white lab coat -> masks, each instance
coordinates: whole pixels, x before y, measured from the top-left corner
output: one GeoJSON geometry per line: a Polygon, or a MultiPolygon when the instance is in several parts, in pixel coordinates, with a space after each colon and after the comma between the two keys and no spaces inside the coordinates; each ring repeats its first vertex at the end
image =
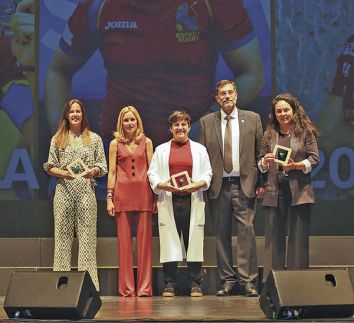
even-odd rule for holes
{"type": "MultiPolygon", "coordinates": [[[[151,163],[148,171],[148,175],[151,187],[158,196],[157,209],[158,207],[158,218],[160,241],[160,262],[162,263],[183,260],[184,250],[183,245],[177,231],[173,212],[172,197],[172,193],[157,188],[157,185],[162,182],[166,182],[170,179],[169,166],[169,160],[171,140],[157,147],[153,155],[151,163]]],[[[212,171],[208,154],[204,146],[194,141],[190,140],[190,144],[193,162],[192,175],[192,181],[196,182],[201,180],[205,180],[206,186],[202,189],[191,194],[191,210],[189,236],[189,244],[186,257],[188,262],[203,262],[203,256],[204,231],[205,217],[205,203],[203,199],[203,190],[208,190],[212,176],[212,171]]]]}

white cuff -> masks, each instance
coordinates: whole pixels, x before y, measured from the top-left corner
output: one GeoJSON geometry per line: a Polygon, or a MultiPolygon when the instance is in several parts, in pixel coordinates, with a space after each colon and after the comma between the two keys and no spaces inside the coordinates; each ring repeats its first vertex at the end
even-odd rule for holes
{"type": "Polygon", "coordinates": [[[309,173],[312,169],[312,166],[309,160],[308,159],[305,159],[301,162],[303,162],[305,166],[305,170],[304,168],[303,172],[305,174],[309,173]]]}
{"type": "Polygon", "coordinates": [[[268,172],[269,169],[263,169],[262,165],[263,163],[264,158],[262,158],[258,163],[258,167],[261,173],[264,173],[268,172]]]}

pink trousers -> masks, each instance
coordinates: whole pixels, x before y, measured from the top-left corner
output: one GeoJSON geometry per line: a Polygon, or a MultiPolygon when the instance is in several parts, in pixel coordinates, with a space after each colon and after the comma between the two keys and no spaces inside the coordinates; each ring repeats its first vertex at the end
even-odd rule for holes
{"type": "Polygon", "coordinates": [[[119,212],[116,217],[118,240],[119,272],[118,291],[121,296],[129,297],[138,296],[152,296],[152,212],[119,212]],[[137,254],[137,278],[136,289],[135,287],[133,266],[132,235],[132,221],[134,213],[136,216],[136,232],[137,254]]]}

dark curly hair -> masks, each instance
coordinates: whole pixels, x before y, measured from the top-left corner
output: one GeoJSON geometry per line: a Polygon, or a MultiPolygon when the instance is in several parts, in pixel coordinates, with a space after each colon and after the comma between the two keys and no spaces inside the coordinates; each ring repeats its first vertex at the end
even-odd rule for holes
{"type": "Polygon", "coordinates": [[[268,124],[267,129],[273,129],[279,132],[280,131],[280,127],[275,114],[275,105],[280,101],[284,101],[288,103],[291,107],[293,111],[294,133],[295,137],[300,137],[302,133],[306,132],[310,132],[318,139],[319,134],[316,128],[307,115],[304,109],[296,98],[292,94],[288,93],[283,93],[276,96],[272,101],[270,111],[268,118],[268,124]]]}

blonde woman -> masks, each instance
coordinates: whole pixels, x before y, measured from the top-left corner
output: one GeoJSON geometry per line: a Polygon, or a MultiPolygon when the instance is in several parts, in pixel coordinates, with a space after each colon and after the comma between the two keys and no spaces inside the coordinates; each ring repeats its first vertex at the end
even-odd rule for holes
{"type": "Polygon", "coordinates": [[[71,254],[72,244],[75,231],[79,242],[78,269],[89,272],[97,291],[99,287],[96,258],[97,204],[95,194],[96,183],[94,177],[104,176],[107,172],[107,168],[102,139],[96,134],[90,131],[83,104],[79,99],[72,99],[65,105],[58,129],[51,141],[48,160],[44,165],[45,172],[57,178],[57,182],[53,204],[55,229],[54,235],[55,239],[55,247],[53,271],[70,271],[71,265],[71,254]],[[74,169],[69,169],[72,163],[76,164],[77,159],[83,162],[74,169]],[[77,169],[77,167],[84,167],[84,169],[77,169]]]}
{"type": "Polygon", "coordinates": [[[109,215],[116,217],[119,255],[119,274],[118,291],[120,295],[128,297],[137,296],[152,296],[152,226],[153,194],[148,181],[147,172],[153,153],[153,145],[151,140],[144,135],[143,125],[138,111],[132,106],[126,106],[119,113],[115,135],[115,139],[111,141],[109,149],[109,167],[107,195],[107,211],[109,215]],[[137,283],[135,289],[133,266],[132,243],[132,224],[134,216],[136,220],[136,233],[138,258],[137,283]]]}

